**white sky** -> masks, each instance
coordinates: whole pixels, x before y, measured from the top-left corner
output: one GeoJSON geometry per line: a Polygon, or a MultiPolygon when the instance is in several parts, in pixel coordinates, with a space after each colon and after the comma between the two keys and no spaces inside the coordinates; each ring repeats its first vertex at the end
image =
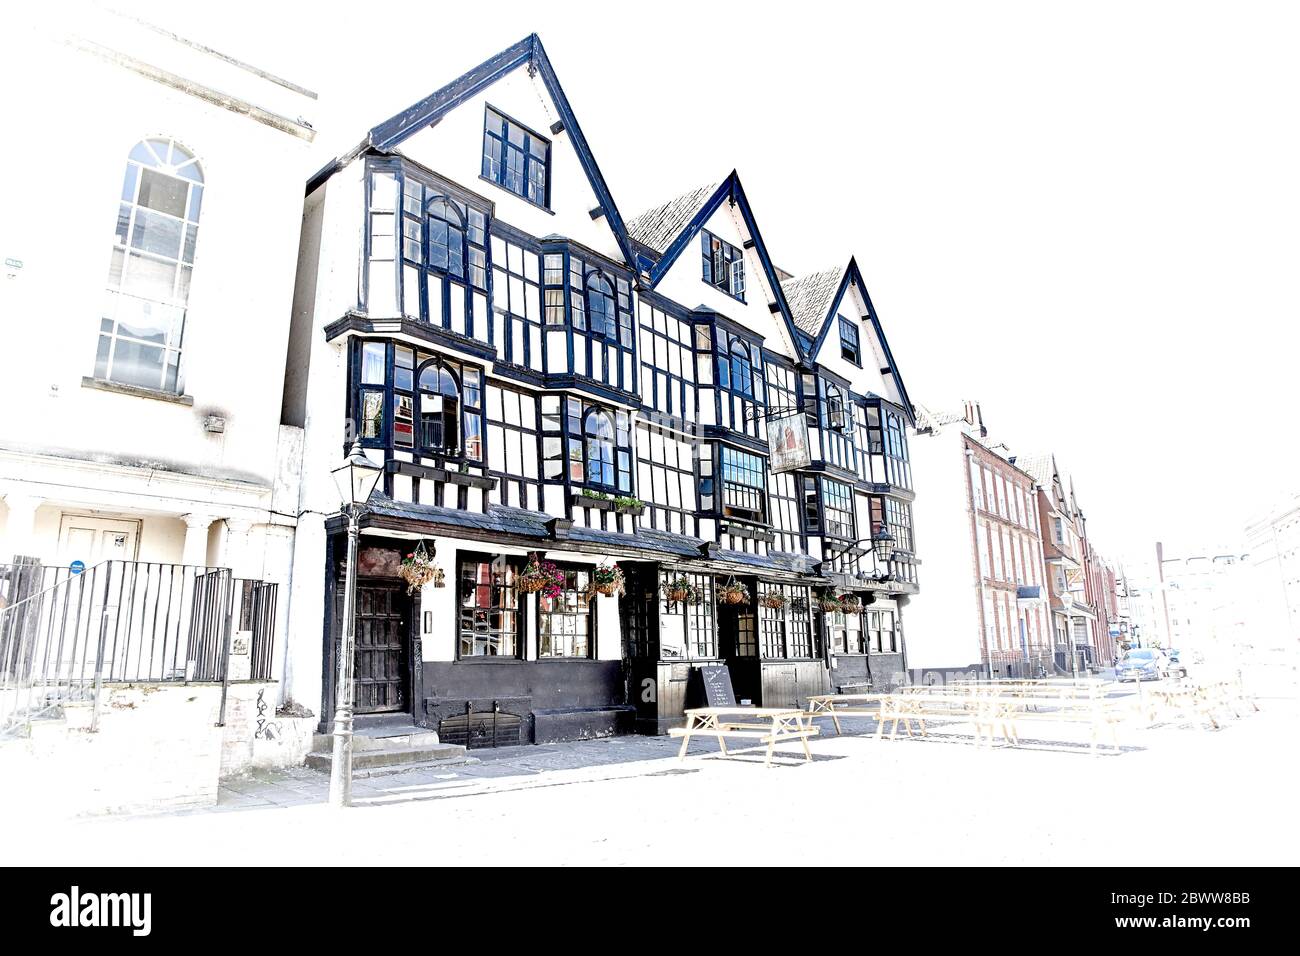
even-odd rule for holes
{"type": "Polygon", "coordinates": [[[1283,3],[818,3],[590,3],[368,4],[229,2],[196,6],[119,0],[115,5],[316,90],[322,97],[308,118],[320,131],[321,161],[361,140],[364,131],[532,31],[539,32],[624,217],[738,169],[777,264],[799,274],[857,257],[913,399],[936,408],[979,399],[994,436],[1023,454],[1053,450],[1074,481],[1093,536],[1111,556],[1146,554],[1153,539],[1236,542],[1245,521],[1280,492],[1299,489],[1296,266],[1300,253],[1299,8],[1283,3]]]}

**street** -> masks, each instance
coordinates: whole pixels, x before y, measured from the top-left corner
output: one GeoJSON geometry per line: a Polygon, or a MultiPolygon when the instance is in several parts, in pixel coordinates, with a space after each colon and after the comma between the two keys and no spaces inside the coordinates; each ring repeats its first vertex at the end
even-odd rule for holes
{"type": "Polygon", "coordinates": [[[473,751],[477,764],[357,779],[353,809],[333,812],[324,804],[328,777],[306,769],[228,780],[216,808],[162,816],[82,820],[26,829],[10,855],[12,863],[210,865],[295,863],[365,865],[553,864],[592,865],[761,864],[907,864],[1261,865],[1293,863],[1300,845],[1293,821],[1297,706],[1293,696],[1260,696],[1259,709],[1212,731],[1166,725],[1121,732],[1121,752],[1090,756],[1084,729],[1035,727],[1019,747],[976,748],[966,727],[932,727],[929,739],[875,740],[873,718],[849,718],[839,738],[826,720],[809,764],[787,748],[779,764],[765,770],[757,747],[724,760],[711,743],[694,743],[684,764],[676,760],[677,741],[667,738],[625,737],[549,746],[473,751]]]}

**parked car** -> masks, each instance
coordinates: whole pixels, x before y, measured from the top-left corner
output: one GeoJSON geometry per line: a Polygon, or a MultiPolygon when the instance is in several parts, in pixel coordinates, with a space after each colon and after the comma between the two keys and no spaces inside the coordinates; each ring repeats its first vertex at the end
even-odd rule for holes
{"type": "Polygon", "coordinates": [[[1139,648],[1127,652],[1116,667],[1116,680],[1121,681],[1135,681],[1158,680],[1165,676],[1166,662],[1163,655],[1154,649],[1146,648],[1139,648]]]}
{"type": "Polygon", "coordinates": [[[1183,678],[1187,676],[1186,666],[1180,660],[1180,651],[1177,649],[1171,649],[1166,652],[1166,663],[1165,667],[1167,676],[1183,678]]]}

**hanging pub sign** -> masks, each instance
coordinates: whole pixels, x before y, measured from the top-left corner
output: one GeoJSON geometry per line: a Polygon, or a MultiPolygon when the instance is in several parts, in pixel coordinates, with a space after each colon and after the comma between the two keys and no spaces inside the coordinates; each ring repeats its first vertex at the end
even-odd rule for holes
{"type": "Polygon", "coordinates": [[[773,473],[787,472],[808,467],[811,463],[807,422],[803,412],[797,410],[792,414],[788,414],[781,417],[767,417],[767,434],[770,453],[770,468],[773,473]]]}

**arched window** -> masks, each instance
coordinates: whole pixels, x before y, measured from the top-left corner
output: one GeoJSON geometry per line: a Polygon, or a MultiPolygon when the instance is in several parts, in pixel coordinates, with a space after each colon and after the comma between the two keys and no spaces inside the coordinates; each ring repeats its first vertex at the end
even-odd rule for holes
{"type": "Polygon", "coordinates": [[[827,384],[826,389],[826,404],[827,424],[830,428],[842,430],[847,427],[847,413],[843,393],[838,386],[827,384]]]}
{"type": "Polygon", "coordinates": [[[593,271],[588,274],[586,285],[586,308],[592,334],[613,339],[617,337],[618,327],[612,283],[599,271],[593,271]]]}
{"type": "Polygon", "coordinates": [[[455,455],[460,453],[461,423],[461,392],[455,374],[434,360],[422,365],[418,375],[418,395],[417,414],[419,418],[421,452],[434,455],[455,455]]]}
{"type": "Polygon", "coordinates": [[[427,207],[428,233],[428,264],[430,268],[460,278],[465,276],[465,227],[464,220],[456,206],[439,195],[429,200],[427,207]]]}
{"type": "Polygon", "coordinates": [[[586,417],[584,424],[584,434],[588,484],[604,486],[613,489],[615,485],[615,464],[614,429],[609,415],[602,411],[592,410],[586,417]]]}
{"type": "Polygon", "coordinates": [[[730,348],[730,386],[733,392],[749,397],[753,397],[753,373],[749,351],[745,344],[738,339],[733,339],[730,348]]]}
{"type": "Polygon", "coordinates": [[[182,390],[180,359],[204,182],[200,164],[192,152],[169,138],[153,138],[140,141],[130,152],[126,166],[95,364],[95,378],[174,393],[182,390]]]}

